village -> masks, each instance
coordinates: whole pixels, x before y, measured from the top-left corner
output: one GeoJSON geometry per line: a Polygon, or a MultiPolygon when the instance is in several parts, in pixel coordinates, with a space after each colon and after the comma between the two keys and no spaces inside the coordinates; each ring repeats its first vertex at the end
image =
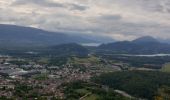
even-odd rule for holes
{"type": "Polygon", "coordinates": [[[90,81],[91,77],[98,75],[102,73],[108,72],[121,71],[121,66],[123,66],[123,64],[104,64],[107,62],[102,61],[102,63],[95,59],[95,61],[94,62],[94,57],[88,59],[87,61],[82,60],[82,61],[79,60],[69,61],[65,64],[61,66],[49,66],[36,64],[35,62],[30,62],[27,64],[22,64],[18,65],[9,63],[9,62],[14,61],[24,61],[24,59],[20,59],[8,56],[1,56],[0,59],[0,97],[17,98],[21,98],[25,95],[34,99],[39,96],[49,98],[49,99],[54,97],[57,98],[61,98],[61,99],[65,97],[63,92],[63,88],[59,87],[63,84],[69,83],[77,81],[86,81],[86,82],[90,81]],[[89,59],[93,59],[93,61],[89,59]],[[31,96],[34,95],[36,96],[31,96]]]}

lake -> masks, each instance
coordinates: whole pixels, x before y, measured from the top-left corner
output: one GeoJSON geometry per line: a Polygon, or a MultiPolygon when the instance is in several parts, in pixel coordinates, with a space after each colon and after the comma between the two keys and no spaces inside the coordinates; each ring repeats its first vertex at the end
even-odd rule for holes
{"type": "Polygon", "coordinates": [[[96,46],[96,47],[102,44],[100,43],[83,43],[80,45],[87,46],[96,46]]]}
{"type": "Polygon", "coordinates": [[[143,54],[138,55],[128,54],[119,54],[117,55],[128,56],[132,56],[136,57],[134,56],[139,57],[159,57],[170,56],[170,54],[152,54],[148,55],[150,54],[146,55],[141,55],[143,54]]]}

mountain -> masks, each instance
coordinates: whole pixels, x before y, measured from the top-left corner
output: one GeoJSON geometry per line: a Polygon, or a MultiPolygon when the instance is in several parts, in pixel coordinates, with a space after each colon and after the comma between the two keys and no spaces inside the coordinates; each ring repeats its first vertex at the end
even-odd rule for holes
{"type": "Polygon", "coordinates": [[[162,43],[165,43],[170,44],[170,39],[160,39],[158,40],[162,43]]]}
{"type": "Polygon", "coordinates": [[[137,43],[151,43],[160,42],[158,40],[150,36],[143,36],[145,37],[141,37],[132,41],[132,42],[137,43]]]}
{"type": "Polygon", "coordinates": [[[150,54],[165,53],[170,53],[170,44],[162,43],[155,39],[151,37],[143,37],[139,38],[135,40],[131,41],[127,41],[117,42],[113,43],[103,44],[98,47],[98,50],[109,53],[123,53],[138,54],[150,54]]]}
{"type": "Polygon", "coordinates": [[[54,45],[66,43],[89,43],[93,42],[92,43],[96,42],[95,40],[89,39],[85,37],[81,36],[73,35],[65,33],[59,32],[52,32],[46,31],[39,29],[29,27],[25,27],[12,25],[8,25],[0,24],[0,47],[8,47],[25,46],[39,46],[50,45],[54,45]]]}
{"type": "MultiPolygon", "coordinates": [[[[87,39],[96,41],[98,43],[106,43],[115,42],[115,40],[110,37],[106,36],[95,35],[89,34],[91,35],[84,35],[82,36],[87,38],[87,39]]],[[[80,34],[79,36],[81,36],[80,34]]]]}

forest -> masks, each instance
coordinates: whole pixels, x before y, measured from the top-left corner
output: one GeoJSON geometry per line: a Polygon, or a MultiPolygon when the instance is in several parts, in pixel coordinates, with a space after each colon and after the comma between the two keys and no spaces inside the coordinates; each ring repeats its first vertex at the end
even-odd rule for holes
{"type": "Polygon", "coordinates": [[[95,83],[105,85],[110,87],[108,88],[112,88],[116,90],[121,90],[126,92],[136,97],[141,98],[145,98],[150,100],[154,99],[155,95],[156,97],[158,93],[158,90],[166,86],[166,87],[170,87],[170,74],[168,73],[159,72],[155,71],[125,71],[123,72],[119,72],[109,73],[103,74],[97,77],[93,78],[93,80],[95,83]]]}

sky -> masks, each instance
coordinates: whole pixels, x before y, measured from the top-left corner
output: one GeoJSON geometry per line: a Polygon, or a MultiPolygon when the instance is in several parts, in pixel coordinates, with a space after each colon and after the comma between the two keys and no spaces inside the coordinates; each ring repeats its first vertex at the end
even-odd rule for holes
{"type": "Polygon", "coordinates": [[[170,39],[170,0],[0,0],[0,24],[10,24],[24,26],[34,27],[50,31],[59,31],[66,32],[71,34],[75,33],[76,34],[89,34],[95,36],[107,36],[112,38],[116,40],[132,40],[139,37],[144,36],[152,36],[157,38],[170,39]]]}

